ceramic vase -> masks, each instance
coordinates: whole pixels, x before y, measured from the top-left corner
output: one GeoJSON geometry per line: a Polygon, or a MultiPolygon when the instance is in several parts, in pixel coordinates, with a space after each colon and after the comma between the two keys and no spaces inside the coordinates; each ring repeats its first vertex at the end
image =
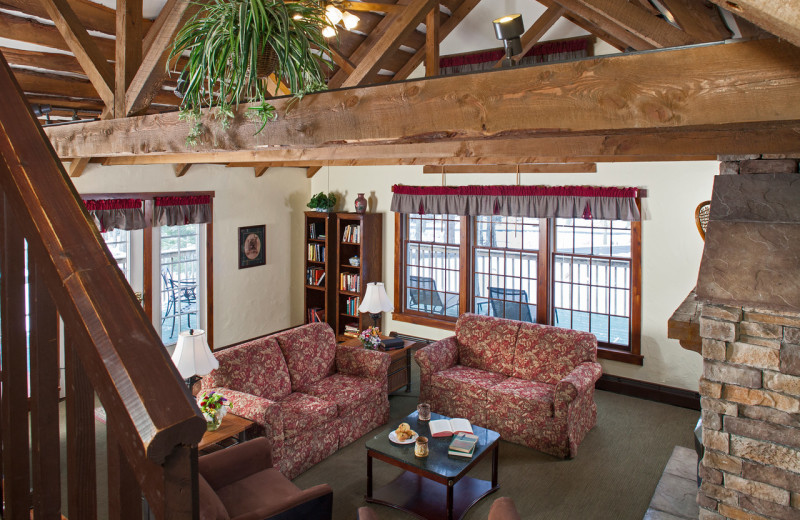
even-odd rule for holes
{"type": "Polygon", "coordinates": [[[359,193],[355,201],[355,209],[356,213],[361,214],[365,213],[367,206],[367,200],[364,196],[364,193],[359,193]]]}

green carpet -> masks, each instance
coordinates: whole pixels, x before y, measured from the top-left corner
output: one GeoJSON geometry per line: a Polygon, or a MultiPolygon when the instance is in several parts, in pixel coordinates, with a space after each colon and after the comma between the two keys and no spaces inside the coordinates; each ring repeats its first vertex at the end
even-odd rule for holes
{"type": "MultiPolygon", "coordinates": [[[[641,520],[674,446],[693,447],[693,431],[699,412],[597,390],[598,425],[587,434],[574,460],[561,460],[525,447],[501,441],[499,460],[499,490],[470,509],[464,520],[486,519],[493,498],[507,495],[513,498],[523,518],[555,520],[592,519],[641,520]]],[[[293,480],[301,489],[320,483],[329,483],[334,491],[334,520],[353,520],[359,507],[369,505],[384,519],[413,519],[412,515],[384,506],[365,503],[366,481],[366,465],[365,442],[375,434],[371,433],[343,449],[293,480]]],[[[417,397],[400,391],[390,396],[393,425],[416,408],[417,397]]],[[[388,483],[400,473],[399,469],[377,460],[373,464],[375,488],[388,483]]],[[[491,462],[486,458],[469,475],[488,480],[491,476],[491,462]]]]}

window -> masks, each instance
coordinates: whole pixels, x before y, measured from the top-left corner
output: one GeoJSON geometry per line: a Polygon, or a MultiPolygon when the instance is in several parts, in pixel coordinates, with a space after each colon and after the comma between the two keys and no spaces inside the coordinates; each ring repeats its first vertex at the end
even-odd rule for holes
{"type": "Polygon", "coordinates": [[[640,299],[640,226],[639,222],[551,218],[543,219],[522,217],[397,214],[401,231],[398,254],[399,279],[404,281],[404,287],[398,291],[394,319],[450,329],[461,311],[552,325],[590,332],[597,336],[600,357],[641,364],[639,331],[640,309],[631,303],[640,299]]]}
{"type": "Polygon", "coordinates": [[[123,273],[126,279],[130,282],[131,278],[131,270],[129,261],[130,239],[131,232],[123,229],[115,229],[101,234],[112,255],[116,261],[118,266],[123,273]]]}
{"type": "Polygon", "coordinates": [[[198,328],[198,307],[197,302],[200,267],[199,257],[200,223],[180,226],[160,226],[160,256],[161,286],[160,290],[161,314],[161,338],[166,345],[176,343],[180,331],[198,328]]]}

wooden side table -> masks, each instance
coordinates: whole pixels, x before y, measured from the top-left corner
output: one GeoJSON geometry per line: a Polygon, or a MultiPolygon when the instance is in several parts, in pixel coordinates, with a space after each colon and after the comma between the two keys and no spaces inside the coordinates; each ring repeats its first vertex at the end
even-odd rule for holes
{"type": "Polygon", "coordinates": [[[255,423],[248,419],[230,413],[226,413],[219,427],[213,431],[207,431],[203,436],[198,446],[198,450],[202,450],[213,444],[215,444],[232,437],[237,437],[238,442],[244,442],[247,438],[247,430],[255,423]]]}
{"type": "MultiPolygon", "coordinates": [[[[413,351],[424,346],[426,344],[405,339],[403,348],[385,351],[385,354],[389,355],[391,361],[388,371],[388,392],[391,393],[404,387],[406,392],[410,392],[411,388],[411,356],[413,351]]],[[[342,342],[341,345],[363,348],[360,339],[354,338],[342,342]]],[[[383,339],[391,339],[387,337],[383,339]]]]}

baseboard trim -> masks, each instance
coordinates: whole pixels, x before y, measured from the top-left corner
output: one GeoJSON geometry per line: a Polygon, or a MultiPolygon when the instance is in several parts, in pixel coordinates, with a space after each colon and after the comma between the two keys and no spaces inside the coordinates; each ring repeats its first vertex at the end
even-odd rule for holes
{"type": "Polygon", "coordinates": [[[596,389],[663,403],[695,410],[701,410],[699,393],[688,390],[623,377],[604,374],[597,382],[595,386],[596,389]]]}

